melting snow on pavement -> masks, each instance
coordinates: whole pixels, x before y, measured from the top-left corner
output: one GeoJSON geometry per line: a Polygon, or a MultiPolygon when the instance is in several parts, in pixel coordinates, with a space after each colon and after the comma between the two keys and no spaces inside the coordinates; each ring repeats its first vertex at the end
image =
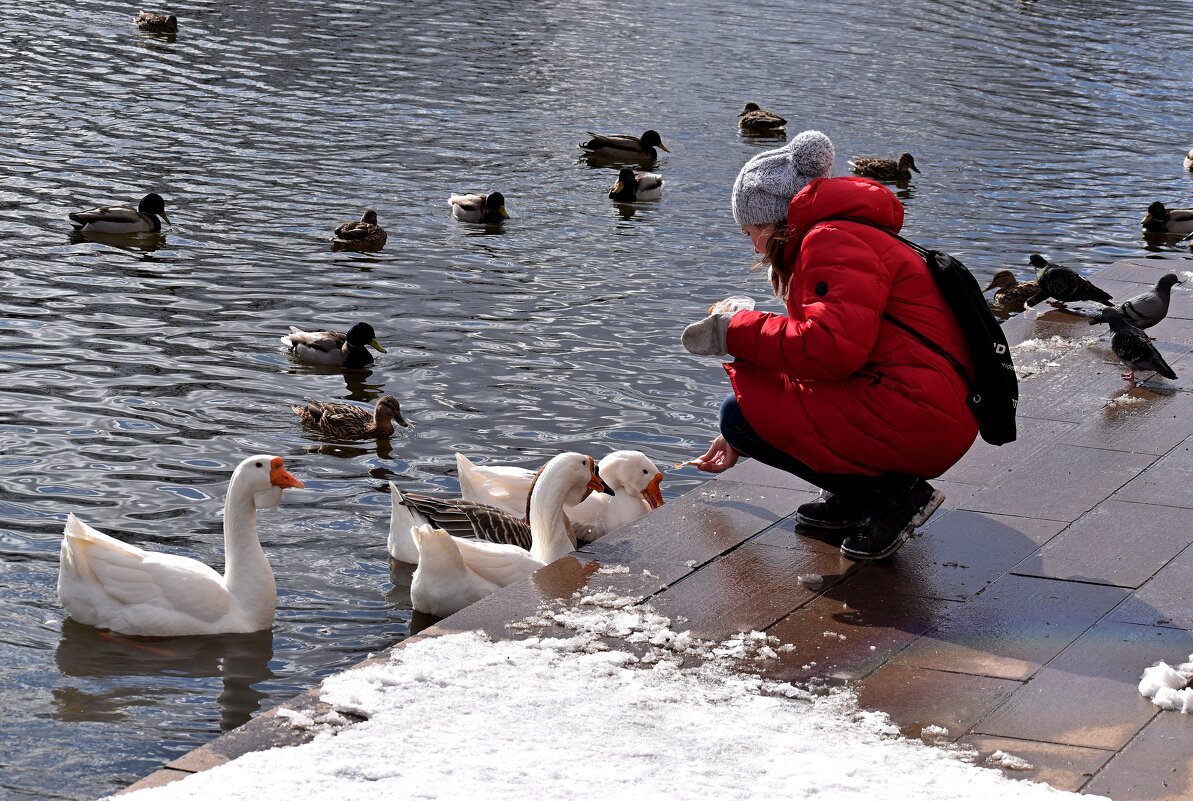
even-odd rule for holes
{"type": "Polygon", "coordinates": [[[476,631],[416,640],[391,652],[390,658],[326,679],[321,697],[335,709],[329,714],[286,713],[289,724],[318,731],[309,744],[253,753],[171,784],[125,796],[121,800],[338,801],[407,798],[430,799],[751,799],[758,798],[864,800],[927,798],[936,801],[971,801],[976,798],[1027,799],[1091,798],[1005,777],[1000,771],[977,766],[978,754],[902,738],[884,715],[860,710],[850,691],[799,687],[766,680],[755,669],[793,648],[761,632],[749,632],[716,644],[671,628],[672,621],[635,599],[606,592],[580,594],[514,626],[530,639],[497,642],[476,631]],[[349,715],[367,720],[346,725],[349,715]]]}
{"type": "Polygon", "coordinates": [[[1164,709],[1179,711],[1186,714],[1193,714],[1193,685],[1193,654],[1190,653],[1188,662],[1173,667],[1162,661],[1152,667],[1145,669],[1138,688],[1141,695],[1152,701],[1155,705],[1164,709]]]}

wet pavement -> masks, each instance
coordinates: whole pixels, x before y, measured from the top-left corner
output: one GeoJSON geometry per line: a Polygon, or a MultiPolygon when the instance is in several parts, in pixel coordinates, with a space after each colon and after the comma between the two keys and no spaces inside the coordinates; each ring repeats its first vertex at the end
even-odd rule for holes
{"type": "MultiPolygon", "coordinates": [[[[505,625],[531,615],[546,601],[567,598],[582,587],[650,598],[653,606],[702,638],[722,639],[743,630],[764,630],[795,646],[764,668],[773,679],[853,684],[862,706],[886,712],[906,736],[973,746],[985,755],[1001,750],[1030,762],[1030,770],[1004,769],[1010,776],[1126,800],[1193,798],[1193,717],[1158,709],[1136,691],[1141,672],[1159,660],[1181,663],[1193,652],[1193,535],[1187,523],[1193,499],[1193,293],[1179,292],[1167,319],[1148,332],[1181,378],[1173,382],[1141,374],[1142,385],[1128,388],[1105,331],[1072,314],[1052,310],[1013,318],[1003,326],[1011,345],[1045,339],[1055,347],[1017,350],[1016,364],[1039,363],[1040,371],[1021,381],[1019,440],[1000,449],[981,442],[936,484],[949,496],[944,506],[893,559],[873,564],[850,563],[829,543],[795,534],[793,513],[816,492],[798,479],[749,461],[636,522],[421,632],[420,637],[478,628],[503,639],[528,635],[505,625]],[[600,564],[629,565],[627,574],[597,573],[600,564]]],[[[135,786],[167,782],[254,750],[295,742],[304,737],[271,712],[172,763],[135,786]]],[[[1127,297],[1155,281],[1173,262],[1141,260],[1114,264],[1093,279],[1119,297],[1127,297]]],[[[285,705],[303,709],[318,704],[316,689],[285,705]]]]}

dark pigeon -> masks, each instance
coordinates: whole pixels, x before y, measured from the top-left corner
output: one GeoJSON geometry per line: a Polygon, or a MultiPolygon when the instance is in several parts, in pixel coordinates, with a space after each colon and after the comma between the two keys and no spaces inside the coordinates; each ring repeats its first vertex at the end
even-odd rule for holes
{"type": "MultiPolygon", "coordinates": [[[[1154,288],[1130,298],[1118,306],[1117,310],[1127,322],[1140,329],[1147,329],[1159,323],[1168,313],[1173,285],[1182,283],[1176,274],[1170,273],[1161,277],[1154,288]]],[[[1107,322],[1101,312],[1090,320],[1090,325],[1107,322]]]]}
{"type": "Polygon", "coordinates": [[[1131,369],[1122,376],[1134,384],[1134,371],[1153,371],[1173,381],[1178,377],[1145,333],[1130,323],[1115,309],[1105,309],[1100,313],[1113,332],[1111,343],[1112,351],[1131,369]]]}
{"type": "Polygon", "coordinates": [[[1052,304],[1062,308],[1067,301],[1093,301],[1108,306],[1113,306],[1111,295],[1095,286],[1089,281],[1070,269],[1048,261],[1039,254],[1032,254],[1028,260],[1036,270],[1039,291],[1026,301],[1026,306],[1031,307],[1048,298],[1053,298],[1057,303],[1052,304]]]}

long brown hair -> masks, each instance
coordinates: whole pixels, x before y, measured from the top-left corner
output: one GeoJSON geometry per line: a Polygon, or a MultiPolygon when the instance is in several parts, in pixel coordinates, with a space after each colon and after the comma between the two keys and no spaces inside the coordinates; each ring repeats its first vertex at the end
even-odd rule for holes
{"type": "Polygon", "coordinates": [[[788,239],[784,226],[778,222],[768,226],[770,230],[764,252],[757,259],[750,269],[754,270],[766,267],[773,292],[776,297],[785,298],[788,290],[790,277],[790,268],[785,264],[784,253],[788,239]]]}

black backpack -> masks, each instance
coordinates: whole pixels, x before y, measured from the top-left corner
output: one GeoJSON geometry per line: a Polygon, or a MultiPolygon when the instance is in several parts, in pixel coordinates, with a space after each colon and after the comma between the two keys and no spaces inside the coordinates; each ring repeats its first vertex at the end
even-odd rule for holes
{"type": "Polygon", "coordinates": [[[851,217],[833,218],[862,224],[888,234],[911,248],[922,257],[949,307],[963,331],[968,344],[976,375],[971,376],[965,366],[931,339],[903,322],[884,312],[883,318],[910,334],[947,360],[965,381],[969,391],[966,401],[978,420],[981,437],[990,444],[1002,445],[1016,440],[1016,413],[1018,398],[1018,382],[1008,345],[1000,325],[991,312],[979,284],[964,264],[947,253],[927,249],[881,226],[867,220],[851,217]]]}

